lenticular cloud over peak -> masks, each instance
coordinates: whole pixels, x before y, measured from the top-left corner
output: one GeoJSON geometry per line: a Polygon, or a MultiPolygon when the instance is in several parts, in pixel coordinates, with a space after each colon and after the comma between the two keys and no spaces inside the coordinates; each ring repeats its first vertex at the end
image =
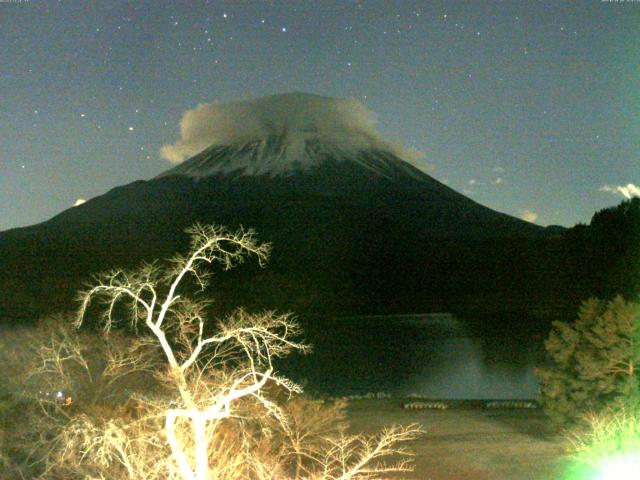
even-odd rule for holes
{"type": "Polygon", "coordinates": [[[412,160],[419,156],[383,139],[377,128],[377,115],[355,99],[342,99],[302,93],[289,93],[258,98],[252,100],[223,103],[206,103],[184,113],[180,123],[180,137],[175,143],[163,146],[161,150],[162,157],[176,164],[181,162],[212,146],[239,145],[262,140],[275,136],[284,138],[286,142],[293,145],[303,143],[308,140],[316,140],[347,149],[363,149],[372,148],[389,151],[406,160],[412,160]]]}

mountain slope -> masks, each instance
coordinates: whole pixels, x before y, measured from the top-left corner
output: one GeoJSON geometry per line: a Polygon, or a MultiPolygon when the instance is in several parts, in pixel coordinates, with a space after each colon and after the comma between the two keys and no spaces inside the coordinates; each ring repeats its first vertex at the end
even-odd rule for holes
{"type": "Polygon", "coordinates": [[[176,167],[161,174],[158,179],[176,175],[197,179],[214,178],[221,184],[227,184],[239,191],[246,189],[245,194],[270,195],[268,190],[281,191],[289,190],[301,195],[336,196],[356,202],[400,202],[396,213],[420,215],[412,220],[432,230],[432,234],[485,237],[492,236],[543,234],[544,228],[489,209],[456,192],[388,151],[373,149],[353,149],[314,140],[292,139],[282,136],[271,136],[264,139],[238,145],[212,146],[176,167]],[[243,177],[262,177],[262,182],[270,186],[259,193],[254,190],[254,182],[243,177]]]}
{"type": "MultiPolygon", "coordinates": [[[[401,151],[385,142],[362,118],[355,105],[321,97],[296,94],[272,97],[199,114],[216,120],[236,109],[243,121],[233,120],[231,129],[221,125],[211,131],[229,132],[202,151],[152,180],[135,182],[115,189],[35,226],[0,233],[0,319],[27,320],[54,310],[73,308],[72,295],[91,273],[118,266],[132,268],[141,261],[168,257],[188,246],[183,230],[195,222],[222,224],[232,228],[242,225],[256,229],[261,238],[274,244],[271,266],[263,272],[248,264],[211,287],[222,309],[238,304],[254,307],[273,307],[305,313],[338,314],[413,312],[448,309],[461,305],[493,304],[528,305],[540,295],[534,288],[550,288],[546,241],[555,232],[486,208],[447,187],[400,158],[401,151]]],[[[183,122],[182,139],[168,150],[174,159],[202,144],[203,136],[192,135],[183,122]]]]}
{"type": "MultiPolygon", "coordinates": [[[[272,299],[278,307],[360,311],[422,311],[448,302],[458,294],[468,295],[481,284],[488,288],[495,283],[491,278],[493,258],[508,255],[501,244],[505,239],[541,242],[546,230],[488,209],[431,180],[403,177],[402,181],[391,180],[351,163],[330,163],[295,175],[275,177],[220,174],[202,178],[174,175],[128,184],[66,211],[41,225],[0,233],[0,283],[4,287],[0,312],[28,317],[55,308],[67,307],[74,289],[91,273],[116,266],[132,267],[143,259],[166,258],[187,245],[182,230],[196,221],[223,224],[232,228],[242,225],[255,228],[263,239],[274,243],[273,261],[268,269],[260,273],[249,267],[231,277],[229,285],[241,287],[240,300],[267,307],[272,299]],[[483,272],[484,281],[472,278],[483,272]],[[16,289],[24,296],[17,302],[16,289]],[[489,256],[482,249],[496,250],[489,256]],[[254,294],[245,296],[248,287],[254,294]]],[[[229,303],[236,294],[230,291],[224,292],[229,303]]]]}

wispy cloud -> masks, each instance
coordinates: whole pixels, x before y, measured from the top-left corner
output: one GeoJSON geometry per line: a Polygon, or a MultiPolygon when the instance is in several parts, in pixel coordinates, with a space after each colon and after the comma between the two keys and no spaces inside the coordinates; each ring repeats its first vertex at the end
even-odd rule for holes
{"type": "Polygon", "coordinates": [[[621,195],[629,200],[633,197],[640,197],[640,187],[637,186],[631,183],[630,183],[625,186],[605,185],[600,188],[599,191],[611,193],[617,195],[621,195]]]}
{"type": "Polygon", "coordinates": [[[504,181],[502,177],[498,177],[492,182],[496,185],[500,185],[504,183],[504,181]]]}
{"type": "Polygon", "coordinates": [[[535,223],[538,217],[538,214],[530,210],[522,210],[520,216],[521,219],[531,223],[535,223]]]}

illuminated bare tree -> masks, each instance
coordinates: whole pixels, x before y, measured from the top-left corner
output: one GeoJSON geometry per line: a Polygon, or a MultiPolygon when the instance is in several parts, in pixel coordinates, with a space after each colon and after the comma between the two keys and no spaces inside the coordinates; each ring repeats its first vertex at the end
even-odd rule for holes
{"type": "Polygon", "coordinates": [[[292,339],[300,332],[297,324],[287,315],[279,315],[269,312],[259,315],[249,315],[241,309],[219,323],[216,334],[205,336],[205,319],[207,302],[191,300],[180,293],[181,284],[189,275],[203,290],[206,286],[209,274],[204,267],[208,264],[220,263],[226,271],[242,262],[247,255],[255,255],[261,265],[266,261],[270,245],[257,243],[253,232],[242,230],[232,233],[221,227],[196,225],[187,232],[193,236],[189,256],[175,256],[168,271],[150,263],[136,272],[112,271],[98,277],[97,285],[82,293],[82,305],[77,318],[77,326],[81,325],[92,299],[99,297],[106,305],[104,313],[104,329],[109,332],[115,320],[114,315],[121,303],[129,307],[129,321],[136,330],[141,322],[155,336],[168,362],[168,379],[179,391],[180,403],[166,412],[165,431],[172,454],[183,478],[190,480],[206,480],[209,471],[208,456],[209,425],[230,416],[232,403],[241,398],[253,396],[286,425],[286,420],[277,406],[261,393],[267,382],[274,382],[289,391],[300,391],[298,386],[274,373],[273,359],[296,350],[307,350],[307,346],[292,339]],[[186,452],[176,431],[177,424],[185,420],[191,423],[194,443],[193,452],[186,452]],[[209,373],[222,371],[233,363],[232,373],[223,381],[219,378],[211,379],[209,373]]]}
{"type": "MultiPolygon", "coordinates": [[[[324,479],[378,478],[385,473],[408,470],[406,460],[394,465],[378,463],[381,456],[405,454],[404,450],[393,447],[396,443],[414,439],[419,432],[416,426],[386,430],[377,438],[331,434],[325,437],[318,429],[307,437],[301,436],[298,423],[292,425],[289,416],[279,404],[271,400],[266,392],[276,390],[287,395],[301,392],[299,385],[275,373],[273,361],[294,351],[306,352],[310,347],[298,340],[300,328],[290,315],[271,312],[250,314],[240,308],[218,323],[215,329],[206,324],[209,303],[185,295],[189,287],[206,288],[210,273],[208,266],[219,263],[226,271],[254,255],[262,266],[268,258],[270,245],[257,243],[253,230],[230,232],[223,227],[196,225],[187,231],[193,238],[188,255],[173,257],[166,268],[154,262],[134,271],[114,270],[98,276],[94,285],[80,294],[81,306],[75,323],[79,328],[89,313],[94,312],[93,301],[101,302],[102,325],[107,335],[121,316],[134,330],[146,329],[159,346],[168,366],[159,377],[164,386],[176,393],[169,402],[150,403],[152,412],[162,412],[163,428],[173,461],[172,467],[164,463],[165,471],[174,472],[169,477],[196,480],[232,478],[273,478],[288,470],[282,465],[294,463],[293,478],[324,479]],[[251,443],[265,436],[264,432],[254,438],[242,431],[237,432],[242,451],[231,454],[224,442],[229,419],[242,419],[247,401],[263,409],[289,441],[280,442],[277,452],[257,458],[250,451],[251,443]],[[229,462],[212,462],[213,451],[227,455],[229,462]]],[[[85,452],[93,448],[101,452],[100,461],[113,455],[125,467],[130,477],[134,479],[135,462],[127,456],[133,445],[127,438],[129,425],[117,426],[118,435],[85,435],[86,441],[77,447],[85,452]],[[112,442],[121,437],[123,442],[112,442]]],[[[248,413],[255,416],[255,408],[248,413]]]]}
{"type": "Polygon", "coordinates": [[[343,435],[330,441],[328,447],[324,449],[323,455],[316,464],[323,468],[309,476],[307,480],[347,480],[351,479],[368,480],[387,478],[394,473],[405,473],[413,470],[412,453],[404,447],[399,446],[399,444],[417,439],[423,432],[415,423],[407,426],[393,426],[385,429],[377,435],[368,437],[363,435],[343,435]],[[394,456],[400,458],[395,464],[386,463],[386,459],[394,456]]]}

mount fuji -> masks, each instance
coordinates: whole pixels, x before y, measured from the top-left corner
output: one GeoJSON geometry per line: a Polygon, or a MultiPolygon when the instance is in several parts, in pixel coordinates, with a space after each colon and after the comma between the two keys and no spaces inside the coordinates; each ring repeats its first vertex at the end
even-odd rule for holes
{"type": "Polygon", "coordinates": [[[121,186],[66,211],[39,225],[0,232],[0,320],[27,321],[55,310],[73,308],[72,295],[91,273],[115,267],[134,267],[142,261],[169,257],[189,244],[183,229],[196,222],[256,228],[261,238],[274,244],[271,265],[264,271],[249,265],[214,280],[211,291],[221,309],[240,304],[251,308],[272,307],[321,315],[434,311],[484,303],[526,306],[533,300],[532,287],[545,285],[546,269],[541,261],[549,238],[559,233],[557,228],[544,228],[485,207],[439,182],[411,164],[413,153],[383,139],[375,127],[375,117],[360,102],[296,93],[225,104],[202,104],[182,118],[180,140],[161,149],[161,154],[176,165],[152,179],[121,186]]]}

